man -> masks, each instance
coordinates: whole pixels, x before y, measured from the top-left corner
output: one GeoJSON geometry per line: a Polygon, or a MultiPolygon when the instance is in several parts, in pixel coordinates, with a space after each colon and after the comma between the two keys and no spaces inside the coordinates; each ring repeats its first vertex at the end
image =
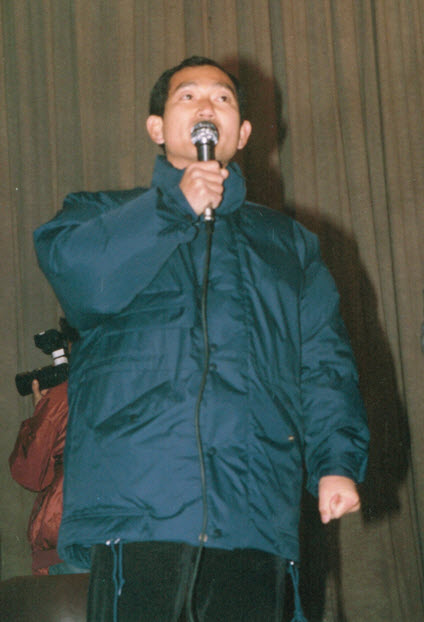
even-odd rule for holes
{"type": "MultiPolygon", "coordinates": [[[[84,570],[63,562],[57,554],[58,533],[62,512],[63,480],[63,454],[68,416],[67,381],[48,389],[40,390],[39,381],[35,378],[32,382],[32,395],[34,407],[33,415],[22,422],[13,450],[9,458],[9,464],[12,477],[21,485],[37,494],[28,523],[28,536],[32,553],[32,572],[36,575],[80,573],[84,570]]],[[[61,333],[70,353],[73,344],[78,338],[77,331],[69,326],[65,318],[60,318],[61,333]]]]}
{"type": "Polygon", "coordinates": [[[321,261],[316,237],[286,216],[245,200],[245,183],[232,158],[247,143],[252,126],[245,118],[243,93],[237,79],[209,59],[194,57],[164,73],[153,88],[147,125],[149,136],[166,151],[156,162],[151,189],[124,193],[78,193],[67,197],[63,211],[34,234],[39,261],[72,324],[82,335],[74,349],[69,387],[70,415],[65,461],[65,497],[59,549],[64,558],[79,564],[92,553],[92,577],[89,599],[89,620],[160,620],[177,620],[186,606],[190,620],[280,621],[286,560],[298,560],[298,524],[304,462],[308,472],[307,488],[318,496],[323,523],[360,508],[355,483],[365,475],[368,435],[352,352],[338,308],[338,297],[333,281],[321,261]],[[198,162],[190,131],[199,121],[211,121],[220,133],[213,161],[198,162]],[[213,228],[202,216],[206,206],[216,213],[213,228]]]}

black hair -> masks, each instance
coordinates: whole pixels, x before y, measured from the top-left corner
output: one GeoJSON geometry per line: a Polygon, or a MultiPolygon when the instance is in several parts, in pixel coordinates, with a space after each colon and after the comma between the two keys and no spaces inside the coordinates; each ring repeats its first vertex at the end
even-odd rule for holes
{"type": "Polygon", "coordinates": [[[238,78],[229,72],[214,60],[200,56],[191,56],[175,66],[163,72],[153,87],[150,94],[149,114],[162,117],[164,113],[165,107],[169,92],[169,86],[172,76],[179,71],[187,67],[194,67],[208,65],[218,68],[228,76],[234,85],[240,114],[240,122],[244,121],[246,113],[246,96],[245,91],[238,78]]]}

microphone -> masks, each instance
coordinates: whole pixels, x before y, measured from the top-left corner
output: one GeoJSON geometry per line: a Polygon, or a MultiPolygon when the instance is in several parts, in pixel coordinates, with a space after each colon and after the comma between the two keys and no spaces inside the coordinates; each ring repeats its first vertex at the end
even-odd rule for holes
{"type": "MultiPolygon", "coordinates": [[[[200,161],[215,160],[215,145],[217,144],[219,137],[219,132],[215,125],[209,121],[202,121],[195,124],[191,132],[191,141],[196,146],[198,159],[200,161]]],[[[212,207],[206,206],[204,213],[205,220],[210,221],[214,221],[214,211],[212,207]]]]}
{"type": "Polygon", "coordinates": [[[198,160],[202,161],[215,160],[214,150],[215,152],[215,146],[218,142],[219,134],[215,125],[209,121],[202,121],[195,124],[191,132],[191,140],[197,149],[198,160]]]}

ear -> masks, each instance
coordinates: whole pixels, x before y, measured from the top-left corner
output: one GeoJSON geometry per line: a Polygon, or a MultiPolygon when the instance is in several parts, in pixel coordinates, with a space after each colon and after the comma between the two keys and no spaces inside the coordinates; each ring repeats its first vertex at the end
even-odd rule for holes
{"type": "Polygon", "coordinates": [[[247,143],[251,133],[252,129],[251,123],[249,121],[245,120],[244,120],[240,127],[239,141],[237,146],[238,150],[239,150],[243,149],[246,144],[247,143]]]}
{"type": "Polygon", "coordinates": [[[147,131],[152,141],[159,145],[164,144],[163,129],[163,117],[156,115],[150,115],[146,121],[146,125],[147,131]]]}

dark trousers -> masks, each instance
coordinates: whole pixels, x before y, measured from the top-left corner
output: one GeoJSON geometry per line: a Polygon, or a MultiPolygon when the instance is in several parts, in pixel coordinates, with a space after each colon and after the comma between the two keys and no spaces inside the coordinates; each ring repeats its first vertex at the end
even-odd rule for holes
{"type": "MultiPolygon", "coordinates": [[[[88,605],[88,622],[186,622],[188,594],[198,549],[187,544],[159,542],[145,542],[112,546],[100,545],[93,546],[88,605]]],[[[202,554],[192,600],[193,619],[197,622],[281,622],[283,613],[285,578],[285,559],[257,550],[228,550],[204,548],[202,554]]]]}

